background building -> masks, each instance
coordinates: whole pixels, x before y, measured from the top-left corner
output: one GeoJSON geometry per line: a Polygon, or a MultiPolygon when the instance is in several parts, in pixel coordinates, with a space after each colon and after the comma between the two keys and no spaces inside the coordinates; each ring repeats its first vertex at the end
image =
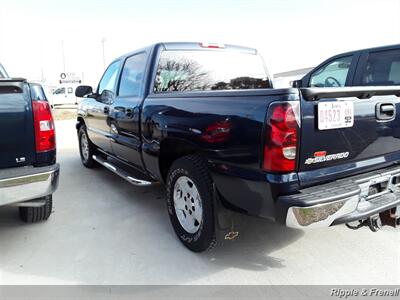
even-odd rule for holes
{"type": "Polygon", "coordinates": [[[314,68],[311,67],[309,68],[305,68],[274,74],[274,87],[276,88],[280,88],[291,87],[291,82],[295,80],[300,79],[306,74],[314,68]]]}

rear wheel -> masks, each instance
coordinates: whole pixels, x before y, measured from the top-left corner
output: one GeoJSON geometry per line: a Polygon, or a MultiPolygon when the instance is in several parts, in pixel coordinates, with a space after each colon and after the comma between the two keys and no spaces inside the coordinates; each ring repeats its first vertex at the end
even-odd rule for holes
{"type": "Polygon", "coordinates": [[[186,247],[195,252],[201,252],[211,248],[216,244],[216,237],[214,215],[214,196],[212,179],[205,162],[200,156],[190,155],[179,159],[173,163],[170,169],[167,180],[167,201],[168,211],[172,225],[179,239],[186,247]]]}
{"type": "Polygon", "coordinates": [[[93,153],[94,155],[95,148],[91,141],[89,139],[85,125],[82,125],[79,129],[78,133],[79,145],[80,155],[82,163],[85,167],[89,168],[93,168],[97,166],[96,162],[93,158],[93,153]]]}
{"type": "Polygon", "coordinates": [[[39,207],[20,207],[19,210],[20,219],[24,222],[29,223],[35,223],[46,220],[50,217],[52,210],[52,195],[51,195],[44,197],[45,203],[43,206],[39,207]]]}

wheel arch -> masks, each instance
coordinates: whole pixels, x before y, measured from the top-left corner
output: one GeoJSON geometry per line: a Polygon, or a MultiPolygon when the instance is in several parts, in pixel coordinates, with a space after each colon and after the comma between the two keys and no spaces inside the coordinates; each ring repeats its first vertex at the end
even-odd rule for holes
{"type": "Polygon", "coordinates": [[[80,127],[83,125],[85,125],[85,121],[84,121],[83,117],[79,116],[77,117],[76,130],[79,131],[80,127]]]}
{"type": "Polygon", "coordinates": [[[182,157],[193,154],[201,154],[201,149],[195,144],[189,141],[183,139],[175,138],[166,138],[161,142],[160,147],[159,158],[158,162],[160,175],[163,182],[165,183],[167,178],[168,172],[173,162],[182,157]]]}

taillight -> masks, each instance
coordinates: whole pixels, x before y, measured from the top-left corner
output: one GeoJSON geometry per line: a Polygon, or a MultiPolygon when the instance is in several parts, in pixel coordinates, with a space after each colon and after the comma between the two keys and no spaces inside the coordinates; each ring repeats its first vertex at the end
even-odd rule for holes
{"type": "Polygon", "coordinates": [[[50,106],[48,101],[36,100],[32,102],[35,132],[36,152],[41,152],[48,151],[56,149],[55,132],[55,128],[50,106]]]}
{"type": "Polygon", "coordinates": [[[201,139],[206,142],[211,143],[217,143],[227,141],[230,135],[231,126],[231,122],[229,120],[225,120],[223,121],[219,121],[211,124],[206,127],[201,136],[201,139]]]}
{"type": "Polygon", "coordinates": [[[270,105],[268,112],[266,123],[266,133],[264,151],[263,169],[267,171],[284,173],[285,172],[291,172],[295,170],[299,130],[300,126],[299,109],[299,103],[295,102],[278,102],[270,105]]]}

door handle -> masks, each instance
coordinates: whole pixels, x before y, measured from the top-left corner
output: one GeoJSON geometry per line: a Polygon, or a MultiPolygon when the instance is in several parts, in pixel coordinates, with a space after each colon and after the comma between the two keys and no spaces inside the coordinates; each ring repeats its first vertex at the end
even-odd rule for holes
{"type": "Polygon", "coordinates": [[[121,106],[115,106],[114,108],[113,106],[113,110],[118,112],[125,113],[125,108],[121,106]]]}
{"type": "Polygon", "coordinates": [[[104,114],[108,114],[109,112],[109,107],[107,106],[106,105],[103,109],[104,114]]]}
{"type": "Polygon", "coordinates": [[[394,119],[396,114],[395,105],[392,103],[378,103],[376,106],[376,117],[378,120],[382,120],[386,121],[394,119]]]}
{"type": "Polygon", "coordinates": [[[133,115],[133,109],[129,108],[127,109],[126,110],[126,116],[128,117],[132,117],[133,115]]]}

